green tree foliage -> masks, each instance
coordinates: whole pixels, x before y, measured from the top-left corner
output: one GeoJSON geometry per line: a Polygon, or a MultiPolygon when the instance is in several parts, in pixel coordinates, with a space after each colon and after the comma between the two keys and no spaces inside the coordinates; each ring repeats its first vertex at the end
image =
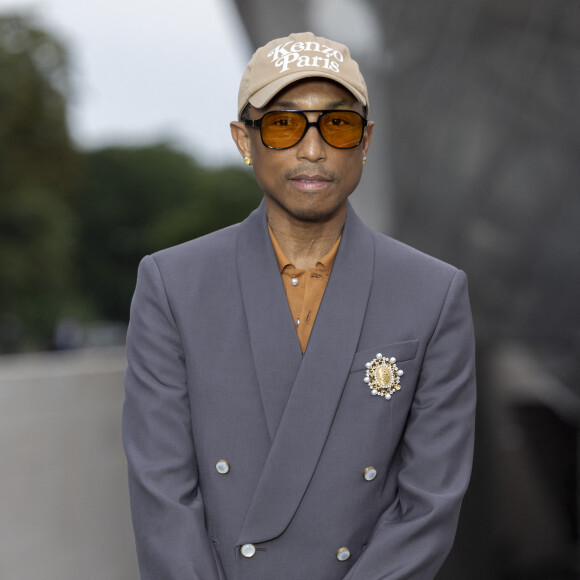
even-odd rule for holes
{"type": "Polygon", "coordinates": [[[67,100],[70,96],[68,81],[68,55],[64,46],[27,16],[0,16],[0,352],[13,349],[47,347],[50,343],[53,330],[59,319],[71,317],[82,323],[96,320],[127,321],[138,262],[144,255],[204,234],[243,219],[258,203],[260,195],[250,171],[230,168],[208,169],[200,166],[188,155],[164,144],[135,147],[113,147],[91,152],[78,151],[70,140],[66,119],[67,100]]]}
{"type": "Polygon", "coordinates": [[[67,76],[68,59],[66,50],[54,37],[38,28],[30,17],[18,16],[0,17],[0,334],[0,351],[2,347],[2,338],[16,332],[17,327],[47,337],[55,316],[65,298],[69,281],[71,248],[70,240],[71,216],[69,205],[71,187],[76,171],[77,156],[69,138],[66,117],[66,100],[69,95],[67,76]]]}
{"type": "Polygon", "coordinates": [[[77,263],[83,294],[90,298],[100,316],[109,320],[126,321],[128,316],[130,300],[134,289],[137,265],[143,256],[154,251],[200,236],[244,219],[259,203],[260,193],[250,172],[235,168],[223,168],[212,170],[198,166],[190,156],[164,144],[136,148],[122,147],[107,148],[86,154],[77,199],[77,215],[79,219],[77,263]]]}

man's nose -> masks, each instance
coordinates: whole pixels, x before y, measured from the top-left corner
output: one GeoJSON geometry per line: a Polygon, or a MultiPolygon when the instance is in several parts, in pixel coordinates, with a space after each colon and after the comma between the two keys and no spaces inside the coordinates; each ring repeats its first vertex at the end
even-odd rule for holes
{"type": "Polygon", "coordinates": [[[309,125],[303,138],[297,145],[299,157],[307,159],[311,161],[318,161],[326,158],[326,145],[318,129],[316,121],[309,121],[309,125]]]}

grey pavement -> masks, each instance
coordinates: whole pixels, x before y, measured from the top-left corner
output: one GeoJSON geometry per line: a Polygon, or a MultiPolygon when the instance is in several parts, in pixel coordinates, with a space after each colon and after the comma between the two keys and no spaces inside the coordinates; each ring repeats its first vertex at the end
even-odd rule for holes
{"type": "Polygon", "coordinates": [[[123,349],[114,348],[0,357],[0,579],[8,580],[137,580],[138,576],[130,519],[126,478],[126,465],[121,442],[122,377],[125,361],[123,349]]]}

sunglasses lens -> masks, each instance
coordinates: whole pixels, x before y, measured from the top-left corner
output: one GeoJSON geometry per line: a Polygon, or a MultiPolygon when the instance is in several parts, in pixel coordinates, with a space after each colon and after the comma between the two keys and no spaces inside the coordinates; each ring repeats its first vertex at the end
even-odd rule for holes
{"type": "Polygon", "coordinates": [[[358,146],[362,140],[364,125],[363,118],[355,112],[349,111],[332,111],[323,114],[319,120],[320,130],[323,137],[331,146],[338,148],[352,148],[358,146]]]}
{"type": "Polygon", "coordinates": [[[266,114],[263,118],[261,124],[261,132],[263,143],[268,147],[279,149],[283,149],[291,147],[297,144],[303,136],[307,121],[303,114],[294,112],[275,111],[266,114]]]}
{"type": "MultiPolygon", "coordinates": [[[[292,111],[273,111],[265,114],[261,121],[261,134],[264,145],[274,149],[284,149],[292,147],[301,141],[308,126],[308,119],[304,113],[292,111]]],[[[330,145],[336,148],[346,149],[358,146],[362,139],[364,128],[364,119],[357,112],[342,110],[323,112],[319,117],[318,124],[323,139],[330,145]]]]}

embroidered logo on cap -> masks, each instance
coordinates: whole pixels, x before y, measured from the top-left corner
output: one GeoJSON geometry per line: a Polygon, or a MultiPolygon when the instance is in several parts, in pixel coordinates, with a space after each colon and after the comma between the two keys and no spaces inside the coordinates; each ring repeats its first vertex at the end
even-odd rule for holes
{"type": "Polygon", "coordinates": [[[336,73],[340,73],[340,63],[344,62],[344,56],[339,50],[329,47],[325,44],[314,41],[298,42],[290,41],[279,45],[270,51],[267,55],[277,68],[281,68],[279,72],[286,72],[293,63],[295,67],[303,68],[305,67],[326,69],[336,73]]]}

